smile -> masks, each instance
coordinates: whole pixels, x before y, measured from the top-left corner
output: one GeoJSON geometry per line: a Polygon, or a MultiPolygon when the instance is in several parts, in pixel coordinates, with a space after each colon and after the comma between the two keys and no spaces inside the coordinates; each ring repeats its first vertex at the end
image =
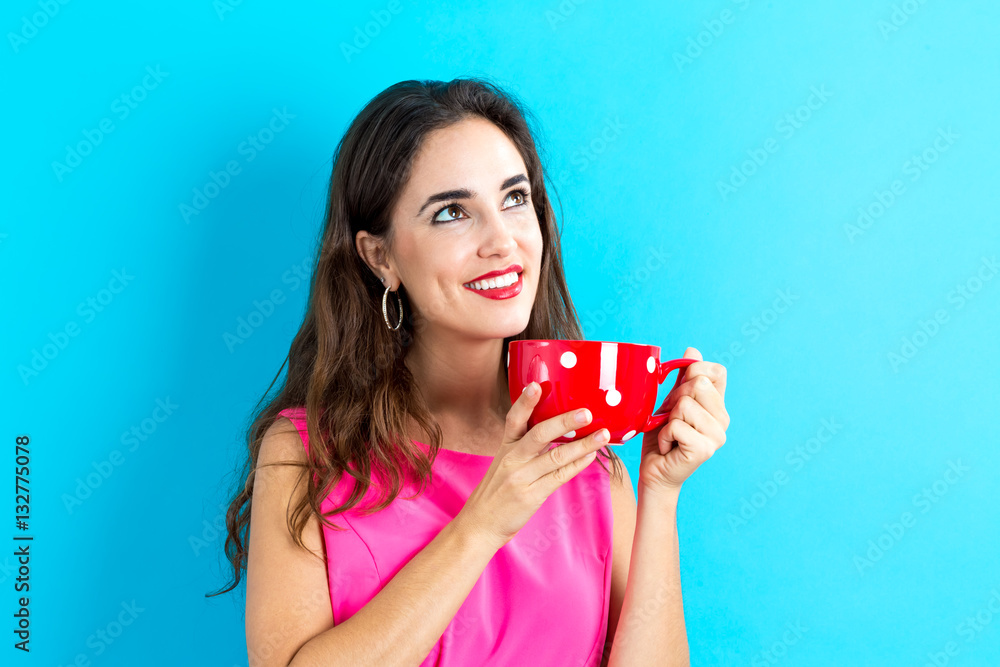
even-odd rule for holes
{"type": "Polygon", "coordinates": [[[486,297],[493,299],[503,299],[512,297],[520,293],[523,286],[523,282],[520,273],[512,272],[494,278],[462,284],[464,288],[486,297]]]}
{"type": "Polygon", "coordinates": [[[507,274],[493,278],[463,284],[463,286],[472,289],[481,290],[501,288],[513,284],[519,280],[519,274],[513,271],[507,274]]]}

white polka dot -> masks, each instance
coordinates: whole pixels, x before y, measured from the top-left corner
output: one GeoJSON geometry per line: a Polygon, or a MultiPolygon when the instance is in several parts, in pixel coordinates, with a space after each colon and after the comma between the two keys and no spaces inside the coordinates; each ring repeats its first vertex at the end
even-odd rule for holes
{"type": "Polygon", "coordinates": [[[629,440],[636,435],[636,431],[634,430],[629,430],[622,438],[622,442],[629,440]]]}
{"type": "Polygon", "coordinates": [[[568,368],[572,368],[576,365],[577,361],[576,355],[572,351],[567,351],[562,354],[560,358],[560,362],[563,367],[568,368]]]}
{"type": "Polygon", "coordinates": [[[650,356],[647,361],[646,365],[648,372],[653,373],[656,369],[656,361],[654,357],[650,356]]]}
{"type": "Polygon", "coordinates": [[[621,400],[621,394],[615,389],[613,388],[608,390],[606,394],[606,400],[607,404],[611,406],[615,406],[619,404],[621,400]]]}
{"type": "Polygon", "coordinates": [[[509,351],[508,349],[507,356],[507,365],[509,368],[510,362],[510,356],[509,351]]]}
{"type": "Polygon", "coordinates": [[[570,439],[574,438],[576,436],[576,432],[577,431],[573,430],[564,435],[565,438],[569,438],[570,439]]]}

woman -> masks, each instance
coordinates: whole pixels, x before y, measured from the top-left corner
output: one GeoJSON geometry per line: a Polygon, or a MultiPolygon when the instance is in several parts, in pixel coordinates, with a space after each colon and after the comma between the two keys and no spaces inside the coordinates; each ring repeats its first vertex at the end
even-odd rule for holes
{"type": "Polygon", "coordinates": [[[251,426],[247,481],[229,508],[226,550],[234,568],[233,589],[247,569],[247,647],[251,665],[598,665],[688,664],[679,575],[676,509],[681,483],[724,442],[729,419],[723,404],[726,370],[689,347],[684,356],[695,358],[661,406],[673,418],[644,439],[637,500],[627,471],[607,443],[607,430],[555,447],[550,441],[590,422],[589,410],[572,411],[526,429],[540,392],[535,382],[511,404],[505,370],[508,343],[518,339],[582,339],[563,273],[559,238],[542,168],[522,106],[495,85],[480,79],[400,82],[377,95],[358,115],[337,147],[327,209],[305,320],[291,346],[286,384],[251,426]]]}

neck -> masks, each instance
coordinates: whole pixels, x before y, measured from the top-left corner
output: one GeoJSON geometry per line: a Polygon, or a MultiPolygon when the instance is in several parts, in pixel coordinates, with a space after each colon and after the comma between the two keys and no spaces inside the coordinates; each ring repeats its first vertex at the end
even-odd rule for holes
{"type": "Polygon", "coordinates": [[[510,406],[506,375],[500,364],[503,339],[470,340],[466,338],[456,339],[438,331],[417,338],[404,360],[423,396],[432,415],[443,426],[447,424],[470,430],[496,426],[496,422],[502,423],[510,406]]]}

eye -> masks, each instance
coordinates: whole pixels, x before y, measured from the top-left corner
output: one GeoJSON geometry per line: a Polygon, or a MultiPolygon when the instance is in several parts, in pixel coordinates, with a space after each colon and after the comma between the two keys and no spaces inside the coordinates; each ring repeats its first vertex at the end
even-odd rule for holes
{"type": "MultiPolygon", "coordinates": [[[[462,209],[457,203],[452,202],[437,210],[432,218],[432,224],[440,224],[463,219],[463,217],[455,217],[449,213],[456,211],[461,213],[462,209]],[[438,218],[442,213],[446,214],[446,218],[438,218]]],[[[509,193],[505,201],[515,197],[515,203],[506,208],[514,208],[526,205],[530,194],[529,192],[522,188],[517,188],[509,193]]]]}
{"type": "Polygon", "coordinates": [[[439,214],[455,211],[461,212],[461,208],[455,203],[451,203],[438,210],[434,215],[431,222],[435,224],[448,222],[461,219],[460,217],[453,217],[449,216],[445,219],[438,219],[439,214]]]}
{"type": "Polygon", "coordinates": [[[526,204],[529,196],[528,192],[522,188],[514,189],[508,196],[508,200],[511,196],[518,195],[519,202],[513,206],[520,206],[526,204]]]}

